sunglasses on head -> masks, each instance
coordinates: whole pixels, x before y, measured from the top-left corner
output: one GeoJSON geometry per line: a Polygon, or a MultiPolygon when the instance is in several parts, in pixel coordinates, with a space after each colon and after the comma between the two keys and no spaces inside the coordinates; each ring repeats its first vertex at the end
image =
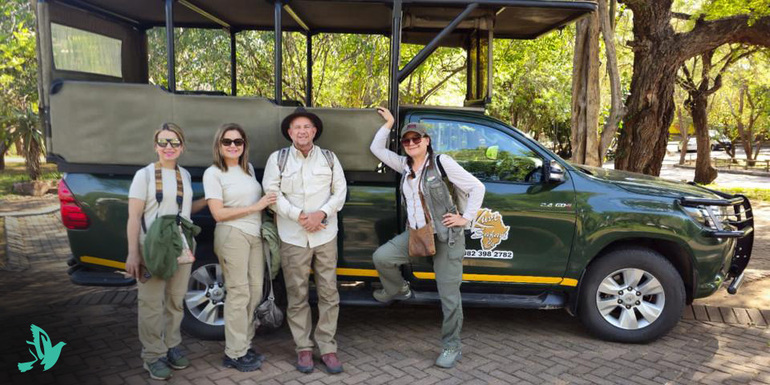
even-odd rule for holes
{"type": "Polygon", "coordinates": [[[165,148],[170,144],[172,148],[177,148],[181,146],[182,144],[180,140],[178,139],[156,139],[156,144],[158,147],[165,148]]]}
{"type": "Polygon", "coordinates": [[[400,142],[402,146],[406,146],[410,144],[410,142],[416,145],[420,144],[423,138],[424,137],[419,136],[418,137],[404,138],[401,139],[400,142]]]}
{"type": "Polygon", "coordinates": [[[233,144],[235,144],[235,146],[240,147],[244,145],[245,144],[245,140],[241,138],[236,139],[232,139],[224,138],[222,139],[221,140],[221,144],[226,147],[228,147],[233,144]]]}

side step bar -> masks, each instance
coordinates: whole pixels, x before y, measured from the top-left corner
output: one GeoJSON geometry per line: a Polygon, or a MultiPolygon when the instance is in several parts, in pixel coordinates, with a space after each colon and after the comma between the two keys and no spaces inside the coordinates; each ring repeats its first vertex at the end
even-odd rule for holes
{"type": "MultiPolygon", "coordinates": [[[[562,295],[546,292],[535,295],[497,294],[473,293],[462,293],[463,307],[484,307],[507,308],[538,309],[560,309],[566,306],[566,298],[562,295]]],[[[389,306],[374,300],[371,291],[361,290],[340,290],[340,300],[342,304],[358,306],[389,306]]],[[[409,300],[393,302],[411,305],[440,304],[440,298],[437,292],[427,291],[416,291],[412,288],[413,296],[409,300]]],[[[317,301],[316,292],[311,291],[311,301],[317,301]]]]}
{"type": "Polygon", "coordinates": [[[77,285],[88,286],[94,286],[117,287],[134,285],[137,282],[132,278],[124,278],[123,275],[112,272],[98,271],[89,270],[78,265],[74,265],[68,271],[71,282],[77,285]]]}

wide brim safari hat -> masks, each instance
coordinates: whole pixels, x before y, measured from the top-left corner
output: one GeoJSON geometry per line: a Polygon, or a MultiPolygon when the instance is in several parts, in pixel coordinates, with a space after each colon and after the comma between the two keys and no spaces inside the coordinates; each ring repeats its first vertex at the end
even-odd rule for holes
{"type": "Polygon", "coordinates": [[[292,121],[299,117],[305,117],[311,120],[317,130],[313,140],[317,140],[321,136],[323,129],[323,124],[321,119],[315,114],[306,110],[304,107],[298,107],[293,113],[289,115],[284,118],[281,124],[281,131],[283,135],[287,140],[291,141],[291,138],[288,133],[288,130],[292,121]]]}

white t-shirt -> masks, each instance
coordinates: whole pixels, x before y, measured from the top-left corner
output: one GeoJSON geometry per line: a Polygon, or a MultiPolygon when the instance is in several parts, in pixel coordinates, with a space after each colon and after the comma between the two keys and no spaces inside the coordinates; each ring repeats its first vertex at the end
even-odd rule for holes
{"type": "MultiPolygon", "coordinates": [[[[162,173],[163,197],[162,201],[159,205],[156,198],[155,173],[155,164],[152,163],[136,172],[129,190],[129,198],[139,199],[145,201],[144,210],[144,223],[148,231],[156,217],[167,215],[175,215],[178,211],[178,207],[176,199],[177,193],[176,170],[163,168],[162,173]]],[[[183,188],[183,200],[181,216],[190,221],[192,200],[191,176],[187,170],[180,166],[183,188]]],[[[141,230],[143,236],[146,230],[141,230]]]]}
{"type": "MultiPolygon", "coordinates": [[[[203,183],[206,199],[217,199],[222,200],[224,207],[229,208],[249,206],[259,201],[262,196],[262,190],[261,186],[254,176],[254,167],[249,163],[249,169],[252,175],[245,173],[241,167],[231,167],[225,172],[214,166],[207,168],[203,176],[203,183]]],[[[261,223],[261,212],[247,215],[243,217],[227,221],[220,222],[216,225],[231,225],[247,234],[256,236],[260,235],[261,223]]]]}

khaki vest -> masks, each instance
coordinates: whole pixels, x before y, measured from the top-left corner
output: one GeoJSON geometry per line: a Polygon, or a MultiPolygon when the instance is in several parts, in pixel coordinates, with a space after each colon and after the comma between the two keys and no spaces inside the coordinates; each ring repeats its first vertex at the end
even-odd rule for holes
{"type": "MultiPolygon", "coordinates": [[[[437,166],[437,156],[435,153],[429,163],[423,170],[421,181],[419,188],[423,194],[438,240],[442,242],[447,242],[450,247],[454,245],[455,241],[460,237],[464,236],[464,229],[460,227],[447,228],[441,221],[445,213],[457,213],[457,207],[454,202],[453,196],[444,180],[437,166]]],[[[401,186],[405,184],[408,173],[404,172],[401,179],[401,186]]],[[[406,208],[405,199],[402,186],[402,206],[406,208]]]]}

